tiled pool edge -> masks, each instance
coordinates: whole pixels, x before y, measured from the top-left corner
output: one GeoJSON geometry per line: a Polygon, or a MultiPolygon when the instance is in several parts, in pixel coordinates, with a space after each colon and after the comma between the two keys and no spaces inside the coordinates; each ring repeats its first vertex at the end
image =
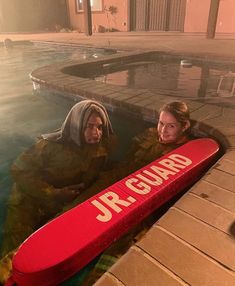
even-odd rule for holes
{"type": "MultiPolygon", "coordinates": [[[[76,61],[69,61],[42,67],[33,71],[30,76],[36,89],[44,89],[53,91],[71,99],[77,101],[83,98],[88,98],[97,100],[111,107],[135,114],[137,116],[149,121],[155,122],[158,109],[166,102],[174,100],[183,100],[180,98],[174,97],[167,97],[161,94],[153,93],[146,89],[133,89],[104,83],[89,79],[71,75],[63,72],[66,69],[76,66],[76,68],[83,68],[89,66],[92,68],[92,66],[112,64],[143,59],[147,56],[153,55],[156,51],[140,52],[136,51],[134,52],[126,52],[118,54],[114,54],[106,56],[101,59],[95,59],[76,61]]],[[[219,140],[224,149],[235,147],[235,132],[229,126],[234,126],[235,120],[233,120],[232,109],[194,101],[189,99],[184,99],[190,106],[192,119],[197,122],[197,128],[202,131],[219,140]]]]}

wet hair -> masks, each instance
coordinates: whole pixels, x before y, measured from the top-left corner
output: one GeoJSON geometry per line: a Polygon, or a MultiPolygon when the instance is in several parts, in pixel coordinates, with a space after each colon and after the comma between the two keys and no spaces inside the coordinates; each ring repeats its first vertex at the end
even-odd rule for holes
{"type": "Polygon", "coordinates": [[[103,123],[103,137],[109,138],[113,133],[112,126],[107,112],[104,106],[97,102],[93,100],[83,100],[73,106],[69,112],[67,116],[60,129],[57,130],[51,133],[46,134],[42,134],[42,138],[50,141],[59,142],[74,142],[76,145],[81,146],[83,145],[83,133],[87,123],[89,117],[94,111],[98,113],[103,123]]]}
{"type": "Polygon", "coordinates": [[[159,114],[164,111],[167,112],[171,113],[182,126],[184,126],[188,120],[189,122],[190,120],[190,112],[188,107],[185,102],[179,101],[174,101],[176,102],[171,102],[164,105],[160,108],[159,113],[159,114]]]}

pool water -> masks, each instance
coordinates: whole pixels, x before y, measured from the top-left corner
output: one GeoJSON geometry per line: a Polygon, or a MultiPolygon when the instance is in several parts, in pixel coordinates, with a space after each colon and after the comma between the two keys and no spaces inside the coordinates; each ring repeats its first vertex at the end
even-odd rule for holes
{"type": "MultiPolygon", "coordinates": [[[[43,94],[38,94],[34,93],[32,83],[29,77],[29,73],[33,70],[39,67],[68,59],[86,59],[90,57],[101,57],[110,52],[108,50],[94,49],[88,49],[54,45],[50,46],[42,44],[34,45],[17,45],[8,50],[0,46],[0,73],[1,77],[0,86],[0,132],[1,136],[0,147],[0,247],[3,236],[3,229],[6,213],[6,204],[12,184],[9,169],[14,159],[23,151],[33,144],[38,136],[43,133],[48,133],[60,127],[66,116],[69,110],[74,103],[65,98],[48,92],[43,94]]],[[[116,158],[122,155],[134,135],[141,131],[146,127],[146,123],[138,121],[136,125],[136,119],[128,118],[111,113],[110,115],[113,126],[120,140],[122,148],[119,149],[119,153],[116,154],[116,158]]]]}
{"type": "Polygon", "coordinates": [[[193,60],[184,60],[180,57],[164,56],[160,57],[155,60],[151,61],[128,63],[120,68],[120,65],[115,71],[115,67],[107,72],[101,72],[95,76],[95,80],[111,84],[125,86],[136,89],[146,89],[146,88],[156,94],[159,94],[167,96],[176,96],[180,98],[202,99],[213,98],[220,98],[235,97],[235,66],[227,63],[225,64],[219,64],[193,60]]]}

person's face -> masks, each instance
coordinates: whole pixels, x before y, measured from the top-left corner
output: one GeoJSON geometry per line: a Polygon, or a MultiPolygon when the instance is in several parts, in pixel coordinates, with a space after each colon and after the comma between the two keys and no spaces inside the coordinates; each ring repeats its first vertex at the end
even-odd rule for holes
{"type": "Polygon", "coordinates": [[[176,119],[171,113],[164,111],[163,110],[160,114],[159,121],[157,127],[160,141],[163,143],[167,144],[168,143],[177,143],[182,137],[184,131],[188,128],[187,123],[184,127],[180,122],[179,123],[176,119]]]}
{"type": "Polygon", "coordinates": [[[94,113],[92,113],[88,119],[84,132],[84,135],[85,143],[90,144],[95,144],[100,142],[102,138],[103,132],[103,124],[101,119],[100,116],[94,113]]]}

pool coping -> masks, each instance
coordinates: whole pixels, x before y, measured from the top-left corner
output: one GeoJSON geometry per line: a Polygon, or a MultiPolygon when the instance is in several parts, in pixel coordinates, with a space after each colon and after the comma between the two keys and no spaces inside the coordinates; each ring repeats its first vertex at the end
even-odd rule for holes
{"type": "MultiPolygon", "coordinates": [[[[33,71],[30,76],[36,90],[45,89],[55,93],[58,93],[76,102],[84,98],[94,99],[101,102],[110,108],[114,108],[118,110],[124,110],[133,114],[145,120],[155,122],[159,108],[165,103],[174,100],[182,100],[182,98],[176,97],[167,97],[162,94],[157,94],[152,92],[147,89],[134,89],[122,86],[107,84],[90,79],[71,75],[63,72],[64,70],[75,66],[81,70],[85,67],[94,67],[106,65],[110,65],[118,63],[144,59],[148,56],[158,53],[162,55],[169,55],[169,53],[165,53],[153,51],[141,52],[143,51],[136,51],[132,52],[126,52],[109,55],[99,59],[78,60],[76,61],[72,60],[41,67],[33,71]]],[[[229,107],[220,107],[215,105],[197,101],[188,98],[183,99],[190,107],[191,113],[191,117],[196,123],[196,129],[208,134],[213,137],[219,140],[224,149],[235,148],[235,141],[233,136],[235,136],[235,131],[227,127],[231,120],[227,120],[226,115],[232,113],[229,107]],[[218,119],[220,117],[224,118],[224,125],[221,121],[218,125],[214,119],[218,119]],[[213,128],[211,123],[213,120],[213,128]]],[[[181,56],[178,54],[174,53],[174,56],[181,56]]],[[[202,59],[201,56],[196,59],[202,59]]],[[[206,60],[209,60],[206,56],[206,60]]]]}

